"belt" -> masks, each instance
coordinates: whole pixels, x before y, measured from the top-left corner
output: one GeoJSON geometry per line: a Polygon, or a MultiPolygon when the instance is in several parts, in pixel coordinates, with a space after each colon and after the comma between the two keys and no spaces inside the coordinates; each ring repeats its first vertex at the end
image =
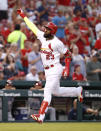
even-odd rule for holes
{"type": "Polygon", "coordinates": [[[49,68],[54,67],[53,63],[52,65],[44,67],[46,69],[51,69],[49,68]]]}

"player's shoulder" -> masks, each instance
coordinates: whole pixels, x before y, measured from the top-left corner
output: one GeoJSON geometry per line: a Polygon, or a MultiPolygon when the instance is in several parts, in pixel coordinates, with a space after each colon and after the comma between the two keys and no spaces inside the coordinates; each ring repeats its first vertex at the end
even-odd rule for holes
{"type": "Polygon", "coordinates": [[[44,38],[44,32],[40,30],[37,32],[37,40],[38,38],[41,42],[44,38]]]}
{"type": "Polygon", "coordinates": [[[63,45],[63,43],[60,39],[55,36],[54,39],[56,44],[59,45],[63,45]]]}
{"type": "Polygon", "coordinates": [[[62,42],[58,37],[54,36],[54,40],[57,42],[62,43],[62,42]]]}

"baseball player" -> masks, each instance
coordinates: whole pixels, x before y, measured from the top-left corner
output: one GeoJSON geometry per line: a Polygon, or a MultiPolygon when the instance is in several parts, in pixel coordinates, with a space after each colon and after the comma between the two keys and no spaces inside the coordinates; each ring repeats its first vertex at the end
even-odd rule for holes
{"type": "Polygon", "coordinates": [[[46,25],[45,24],[45,28],[44,32],[39,30],[36,26],[36,25],[31,22],[26,16],[21,9],[18,9],[17,12],[24,20],[27,25],[37,37],[41,42],[41,57],[43,64],[45,72],[46,82],[44,90],[44,99],[41,105],[39,112],[39,114],[32,114],[31,117],[36,121],[40,123],[42,123],[44,119],[46,113],[50,104],[52,96],[52,94],[56,96],[61,96],[74,97],[72,96],[78,97],[80,102],[82,102],[83,98],[82,93],[82,87],[77,87],[79,88],[74,87],[70,88],[62,87],[60,87],[60,80],[63,69],[62,65],[60,63],[60,55],[61,53],[65,55],[66,59],[69,57],[71,57],[71,53],[70,52],[67,48],[55,35],[55,34],[57,30],[57,26],[51,22],[46,25]]]}

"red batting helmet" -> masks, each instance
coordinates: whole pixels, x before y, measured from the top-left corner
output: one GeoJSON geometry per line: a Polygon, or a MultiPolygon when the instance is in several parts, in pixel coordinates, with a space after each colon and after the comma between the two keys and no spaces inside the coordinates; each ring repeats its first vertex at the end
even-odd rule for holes
{"type": "Polygon", "coordinates": [[[46,25],[44,26],[50,29],[51,29],[51,34],[56,34],[57,30],[57,27],[54,23],[50,22],[46,25]]]}

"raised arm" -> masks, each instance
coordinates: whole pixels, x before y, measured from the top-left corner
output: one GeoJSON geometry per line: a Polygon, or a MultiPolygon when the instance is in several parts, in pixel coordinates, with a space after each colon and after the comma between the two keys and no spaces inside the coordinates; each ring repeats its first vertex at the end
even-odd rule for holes
{"type": "Polygon", "coordinates": [[[32,31],[36,36],[39,30],[35,24],[34,24],[29,20],[21,9],[18,9],[17,12],[24,20],[27,25],[32,31]]]}

